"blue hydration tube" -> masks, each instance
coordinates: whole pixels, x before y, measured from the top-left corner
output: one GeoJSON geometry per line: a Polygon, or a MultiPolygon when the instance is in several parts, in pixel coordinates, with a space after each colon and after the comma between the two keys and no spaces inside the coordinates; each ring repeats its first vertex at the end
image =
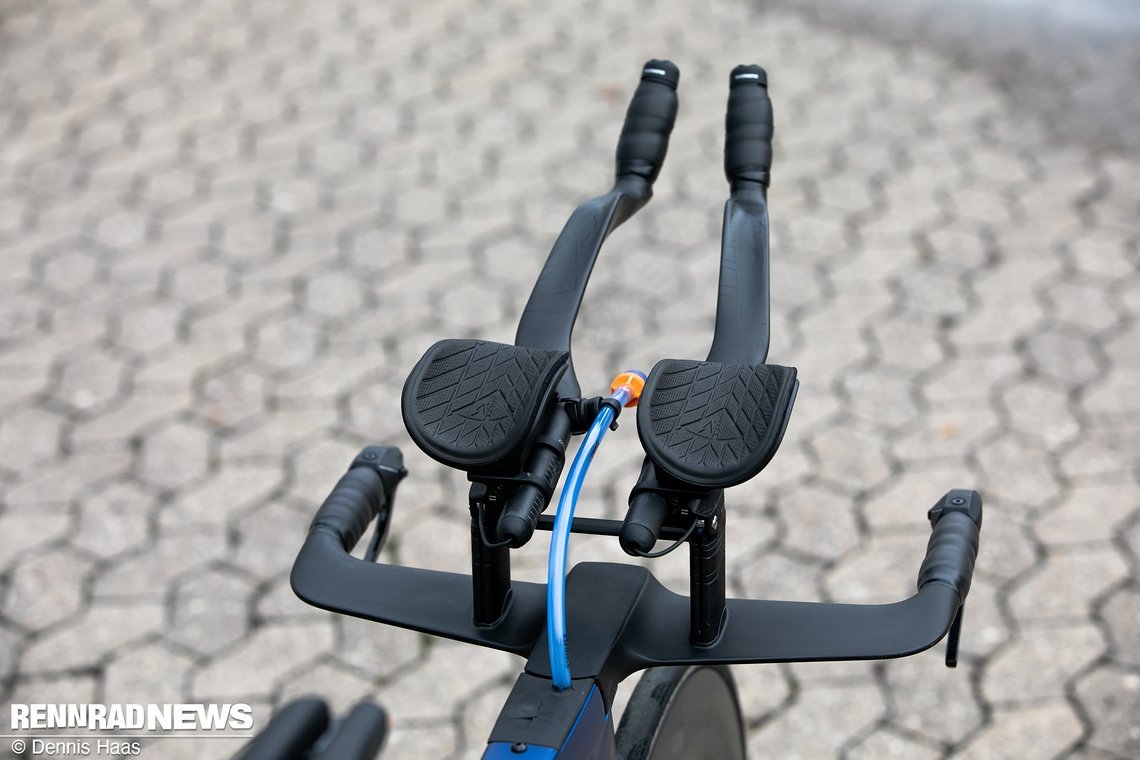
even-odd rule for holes
{"type": "MultiPolygon", "coordinates": [[[[551,540],[548,563],[547,598],[547,620],[549,656],[554,686],[559,689],[571,688],[571,678],[567,648],[565,604],[565,581],[571,523],[585,476],[600,443],[615,417],[614,409],[607,405],[603,405],[588,430],[575,456],[563,487],[557,509],[551,540]]],[[[617,388],[610,397],[624,407],[633,393],[624,385],[617,388]]]]}

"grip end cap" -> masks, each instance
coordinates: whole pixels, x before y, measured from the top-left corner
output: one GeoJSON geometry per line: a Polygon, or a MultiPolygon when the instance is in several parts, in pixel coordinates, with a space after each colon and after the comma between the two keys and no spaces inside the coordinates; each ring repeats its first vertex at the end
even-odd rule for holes
{"type": "Polygon", "coordinates": [[[766,88],[768,84],[767,72],[760,66],[752,64],[746,65],[738,65],[730,72],[730,88],[752,85],[759,85],[766,88]]]}
{"type": "Polygon", "coordinates": [[[680,72],[678,67],[670,61],[666,60],[651,59],[643,65],[641,81],[647,81],[645,80],[660,82],[668,85],[674,89],[678,87],[680,76],[680,72]]]}

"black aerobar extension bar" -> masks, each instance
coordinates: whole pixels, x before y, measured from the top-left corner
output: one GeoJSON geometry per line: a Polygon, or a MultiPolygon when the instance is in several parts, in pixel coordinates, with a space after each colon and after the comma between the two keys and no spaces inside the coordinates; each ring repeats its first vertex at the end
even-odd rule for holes
{"type": "MultiPolygon", "coordinates": [[[[770,179],[773,151],[774,121],[766,71],[757,65],[740,65],[731,70],[725,120],[724,171],[732,192],[724,210],[720,280],[714,336],[707,360],[737,364],[761,364],[766,360],[770,337],[769,250],[766,192],[770,179]]],[[[682,484],[664,482],[653,461],[646,456],[639,478],[629,497],[628,510],[618,538],[627,554],[643,557],[652,550],[666,522],[679,503],[700,497],[700,493],[686,494],[682,484]]]]}
{"type": "MultiPolygon", "coordinates": [[[[596,258],[606,237],[651,199],[653,185],[663,165],[678,109],[677,87],[680,73],[670,61],[650,60],[643,67],[641,78],[627,110],[616,151],[614,188],[607,195],[585,201],[575,210],[559,236],[538,279],[522,315],[515,338],[516,346],[569,352],[572,329],[596,258]]],[[[564,453],[571,436],[571,423],[566,410],[560,407],[550,415],[526,466],[537,482],[521,482],[511,490],[496,524],[496,533],[514,549],[523,545],[533,536],[540,514],[547,508],[564,466],[564,453]]],[[[556,390],[560,399],[575,400],[582,394],[571,361],[556,390]]]]}

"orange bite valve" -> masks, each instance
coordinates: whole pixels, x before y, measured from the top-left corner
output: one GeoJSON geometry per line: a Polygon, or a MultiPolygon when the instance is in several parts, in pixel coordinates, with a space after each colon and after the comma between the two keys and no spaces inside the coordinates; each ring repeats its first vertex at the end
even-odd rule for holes
{"type": "Polygon", "coordinates": [[[618,374],[611,383],[611,394],[623,386],[626,386],[630,392],[630,398],[625,405],[627,407],[636,407],[645,384],[646,380],[646,376],[641,372],[634,370],[630,370],[618,374]]]}

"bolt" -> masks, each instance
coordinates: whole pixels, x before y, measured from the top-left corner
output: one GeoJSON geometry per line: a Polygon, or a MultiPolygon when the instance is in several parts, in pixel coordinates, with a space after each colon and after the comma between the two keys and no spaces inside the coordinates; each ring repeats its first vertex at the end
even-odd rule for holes
{"type": "Polygon", "coordinates": [[[377,459],[377,453],[370,451],[363,453],[362,458],[366,460],[373,460],[377,459]]]}
{"type": "Polygon", "coordinates": [[[951,505],[960,506],[966,504],[966,499],[962,497],[955,497],[950,500],[951,505]]]}
{"type": "Polygon", "coordinates": [[[519,754],[527,752],[529,746],[524,742],[516,742],[511,745],[511,752],[514,753],[519,754]]]}

